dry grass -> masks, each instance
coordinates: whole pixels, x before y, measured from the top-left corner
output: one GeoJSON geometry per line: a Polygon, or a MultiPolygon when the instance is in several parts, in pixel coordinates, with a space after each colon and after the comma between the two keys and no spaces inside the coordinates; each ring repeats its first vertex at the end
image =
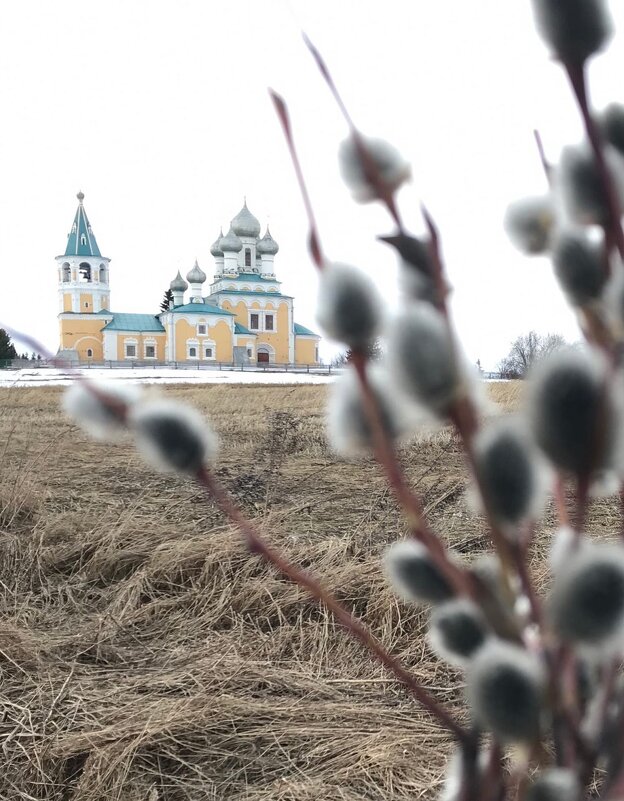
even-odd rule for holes
{"type": "MultiPolygon", "coordinates": [[[[307,597],[245,552],[236,533],[187,482],[154,474],[138,460],[130,445],[109,446],[88,441],[58,413],[59,389],[0,390],[0,538],[0,739],[3,745],[0,798],[59,801],[176,801],[288,799],[409,799],[432,796],[439,781],[448,744],[445,734],[307,597]]],[[[212,416],[224,444],[218,474],[272,542],[324,579],[421,678],[439,698],[452,705],[459,701],[457,676],[430,658],[422,637],[423,615],[392,598],[379,569],[380,551],[404,532],[402,520],[375,466],[371,462],[340,463],[328,452],[322,430],[323,386],[166,388],[167,394],[191,402],[212,416]]],[[[471,554],[484,547],[479,520],[468,511],[464,498],[466,479],[462,457],[454,438],[447,431],[410,446],[404,455],[412,482],[418,486],[435,527],[460,551],[471,554]]],[[[517,404],[518,385],[497,386],[495,399],[506,408],[517,404]]],[[[612,505],[602,504],[594,510],[604,526],[614,523],[612,505]]]]}

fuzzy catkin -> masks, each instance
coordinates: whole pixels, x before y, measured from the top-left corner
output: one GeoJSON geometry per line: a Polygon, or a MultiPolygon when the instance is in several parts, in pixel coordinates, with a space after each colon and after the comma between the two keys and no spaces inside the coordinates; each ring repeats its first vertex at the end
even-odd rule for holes
{"type": "Polygon", "coordinates": [[[504,742],[523,741],[527,742],[534,741],[539,734],[545,683],[544,670],[538,659],[519,646],[513,645],[491,638],[478,652],[468,669],[466,691],[468,703],[477,722],[504,742]]]}
{"type": "Polygon", "coordinates": [[[114,441],[127,432],[127,412],[142,398],[142,390],[138,386],[130,384],[124,385],[93,381],[77,380],[64,392],[62,404],[65,413],[89,435],[95,439],[106,441],[114,441]]]}
{"type": "Polygon", "coordinates": [[[420,302],[412,305],[396,317],[390,328],[388,343],[389,366],[392,376],[408,397],[413,398],[429,411],[444,416],[457,395],[461,384],[461,377],[448,326],[443,316],[428,304],[420,302]]]}
{"type": "Polygon", "coordinates": [[[592,241],[583,230],[565,230],[558,235],[553,245],[552,258],[555,274],[567,298],[572,306],[582,307],[600,298],[605,286],[608,266],[603,243],[592,241]]]}
{"type": "Polygon", "coordinates": [[[608,42],[612,34],[612,22],[605,0],[532,0],[533,11],[538,32],[551,49],[554,55],[564,62],[570,64],[583,63],[588,57],[601,50],[608,42]]]}
{"type": "MultiPolygon", "coordinates": [[[[368,454],[373,446],[372,432],[364,404],[363,395],[357,375],[350,367],[330,388],[327,411],[327,426],[330,444],[340,454],[347,457],[368,454]]],[[[408,431],[408,413],[398,394],[394,390],[386,371],[378,364],[370,364],[367,370],[367,380],[377,403],[381,424],[385,434],[393,441],[408,431]]]]}
{"type": "Polygon", "coordinates": [[[486,504],[491,514],[499,523],[516,525],[528,517],[535,509],[540,487],[536,454],[527,431],[517,423],[503,421],[483,430],[475,440],[475,456],[476,468],[486,504]]]}
{"type": "Polygon", "coordinates": [[[579,801],[581,793],[581,786],[577,775],[573,770],[565,768],[551,768],[539,774],[529,786],[525,797],[526,801],[579,801]]]}
{"type": "MultiPolygon", "coordinates": [[[[604,225],[610,223],[610,208],[600,173],[597,167],[594,154],[585,143],[579,146],[567,146],[563,149],[558,167],[555,174],[555,185],[564,211],[571,221],[580,225],[604,225]]],[[[618,200],[622,206],[624,199],[624,163],[621,157],[613,147],[607,145],[604,149],[604,155],[618,200]]]]}
{"type": "Polygon", "coordinates": [[[617,103],[610,103],[603,111],[598,120],[600,126],[605,140],[617,150],[622,155],[624,155],[624,105],[617,103]]]}
{"type": "Polygon", "coordinates": [[[459,667],[466,665],[482,646],[488,637],[488,626],[480,610],[473,602],[462,599],[458,599],[443,603],[434,610],[431,617],[429,632],[429,641],[434,651],[443,659],[459,667]]]}
{"type": "Polygon", "coordinates": [[[430,554],[422,544],[411,540],[394,543],[386,552],[385,561],[386,570],[395,588],[408,600],[427,603],[436,603],[450,599],[454,593],[452,588],[448,581],[434,562],[430,554]]]}
{"type": "Polygon", "coordinates": [[[149,402],[141,405],[131,414],[130,424],[135,436],[138,447],[148,462],[163,472],[178,472],[194,475],[207,463],[215,458],[217,447],[217,438],[200,413],[192,407],[171,401],[163,400],[149,402]]]}
{"type": "Polygon", "coordinates": [[[553,627],[563,640],[587,646],[598,646],[614,638],[624,636],[624,547],[608,545],[586,545],[577,549],[567,561],[559,567],[549,599],[549,614],[553,627]]]}
{"type": "Polygon", "coordinates": [[[569,350],[563,350],[546,358],[539,367],[532,379],[529,413],[534,436],[538,445],[551,462],[560,469],[582,476],[590,476],[594,471],[610,468],[615,458],[617,441],[617,416],[612,397],[605,380],[606,374],[604,364],[597,353],[588,353],[569,350]]]}
{"type": "Polygon", "coordinates": [[[371,279],[357,268],[341,263],[327,263],[321,274],[317,307],[317,319],[326,334],[333,339],[343,342],[353,348],[365,348],[377,335],[381,327],[383,302],[371,279]]]}
{"type": "Polygon", "coordinates": [[[504,228],[512,243],[518,250],[527,255],[541,255],[548,249],[555,221],[555,212],[552,198],[548,195],[523,198],[513,202],[508,206],[504,219],[504,228]]]}
{"type": "Polygon", "coordinates": [[[353,133],[339,145],[339,166],[341,175],[356,202],[365,203],[380,199],[379,189],[368,173],[366,162],[359,148],[365,148],[371,165],[377,172],[377,177],[385,190],[392,193],[411,177],[411,169],[409,163],[405,161],[397,149],[385,140],[360,136],[358,140],[353,133]]]}

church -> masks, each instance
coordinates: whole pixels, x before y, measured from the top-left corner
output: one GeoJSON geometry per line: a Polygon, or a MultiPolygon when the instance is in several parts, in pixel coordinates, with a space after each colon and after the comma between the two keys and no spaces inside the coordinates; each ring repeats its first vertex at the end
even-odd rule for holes
{"type": "Polygon", "coordinates": [[[256,364],[283,364],[316,365],[319,361],[318,349],[320,336],[294,321],[293,297],[282,293],[275,272],[274,262],[279,249],[268,228],[262,238],[260,223],[244,204],[224,236],[222,230],[210,250],[214,263],[213,281],[205,288],[207,276],[196,261],[184,279],[179,271],[171,282],[169,308],[157,314],[112,312],[110,300],[110,258],[102,256],[84,206],[84,193],[78,192],[79,203],[63,255],[57,256],[60,335],[59,358],[74,362],[168,362],[256,364]]]}

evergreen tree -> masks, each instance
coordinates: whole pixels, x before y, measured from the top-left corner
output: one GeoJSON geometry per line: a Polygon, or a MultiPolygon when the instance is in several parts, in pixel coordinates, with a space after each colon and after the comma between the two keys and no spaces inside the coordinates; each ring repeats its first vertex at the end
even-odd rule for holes
{"type": "Polygon", "coordinates": [[[17,353],[7,333],[4,329],[0,329],[0,360],[13,359],[17,357],[17,353]]]}
{"type": "MultiPolygon", "coordinates": [[[[380,340],[377,338],[368,344],[365,349],[366,354],[371,361],[376,361],[380,359],[383,354],[383,349],[380,340]]],[[[332,366],[343,367],[352,361],[352,351],[349,347],[349,349],[338,354],[331,362],[332,366]]]]}
{"type": "Polygon", "coordinates": [[[169,309],[170,305],[173,301],[173,291],[169,288],[165,292],[162,300],[160,306],[160,311],[163,312],[167,311],[169,309]]]}

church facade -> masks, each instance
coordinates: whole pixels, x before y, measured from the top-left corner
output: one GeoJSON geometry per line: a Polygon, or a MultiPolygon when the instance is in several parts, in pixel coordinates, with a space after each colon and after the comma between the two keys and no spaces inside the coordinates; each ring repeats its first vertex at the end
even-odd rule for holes
{"type": "Polygon", "coordinates": [[[179,271],[170,284],[171,298],[167,310],[156,314],[111,312],[109,258],[102,256],[84,207],[84,194],[78,192],[78,205],[64,254],[57,257],[60,335],[59,357],[74,362],[220,362],[240,364],[259,363],[318,364],[319,335],[294,321],[293,297],[283,294],[275,273],[274,262],[279,249],[268,228],[262,238],[260,223],[244,204],[225,235],[221,233],[210,249],[214,262],[214,280],[206,287],[206,275],[197,262],[183,279],[179,271]]]}

